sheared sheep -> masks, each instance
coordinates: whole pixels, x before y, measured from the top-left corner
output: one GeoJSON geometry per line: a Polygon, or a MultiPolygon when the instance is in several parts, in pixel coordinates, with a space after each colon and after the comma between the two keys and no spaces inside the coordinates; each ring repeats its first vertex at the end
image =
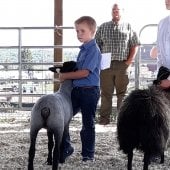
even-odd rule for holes
{"type": "MultiPolygon", "coordinates": [[[[73,112],[72,109],[71,96],[72,84],[72,80],[67,80],[62,83],[61,84],[59,89],[56,93],[52,94],[48,94],[41,97],[34,105],[31,113],[30,134],[30,146],[29,151],[28,166],[28,170],[32,170],[34,169],[33,162],[35,155],[35,147],[37,135],[39,131],[42,127],[47,129],[48,143],[48,154],[47,163],[48,165],[52,165],[52,170],[57,170],[58,168],[58,163],[60,162],[64,162],[62,142],[62,138],[65,133],[67,133],[70,120],[71,120],[73,112]],[[54,142],[53,139],[53,135],[54,137],[54,142]],[[54,143],[55,140],[55,145],[54,143]]],[[[66,72],[75,71],[76,69],[76,62],[71,61],[69,62],[65,62],[61,68],[60,67],[60,72],[66,72]]],[[[59,67],[53,67],[49,68],[52,72],[58,72],[55,70],[59,67]]]]}
{"type": "Polygon", "coordinates": [[[169,109],[170,103],[170,90],[164,90],[155,84],[159,83],[159,82],[170,74],[165,71],[170,71],[161,67],[158,73],[157,81],[154,81],[154,85],[151,86],[146,89],[142,89],[144,90],[138,89],[133,91],[126,97],[118,114],[117,129],[117,136],[120,150],[122,150],[128,157],[128,162],[127,169],[132,170],[132,166],[133,152],[134,149],[138,149],[144,152],[144,163],[143,170],[147,170],[150,163],[150,158],[156,156],[161,156],[161,160],[160,164],[164,162],[164,151],[166,147],[169,135],[169,127],[170,107],[169,109]]]}

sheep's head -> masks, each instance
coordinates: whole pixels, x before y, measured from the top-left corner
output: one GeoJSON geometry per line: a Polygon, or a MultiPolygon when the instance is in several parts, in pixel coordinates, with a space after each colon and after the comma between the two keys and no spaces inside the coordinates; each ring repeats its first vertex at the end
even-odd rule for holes
{"type": "Polygon", "coordinates": [[[66,61],[68,62],[64,62],[63,65],[51,67],[49,67],[49,70],[55,73],[60,73],[58,72],[62,73],[76,71],[77,70],[77,66],[75,61],[66,61]]]}
{"type": "Polygon", "coordinates": [[[167,68],[163,66],[162,65],[159,69],[157,76],[157,79],[153,81],[153,84],[157,85],[160,84],[161,80],[167,79],[170,74],[170,70],[167,68]]]}

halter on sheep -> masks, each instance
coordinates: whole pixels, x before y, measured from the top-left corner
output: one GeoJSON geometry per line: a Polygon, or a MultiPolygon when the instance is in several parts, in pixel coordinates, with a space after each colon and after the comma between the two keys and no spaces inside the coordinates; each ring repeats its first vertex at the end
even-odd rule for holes
{"type": "Polygon", "coordinates": [[[152,156],[161,156],[161,160],[160,164],[164,162],[164,153],[169,135],[169,127],[170,107],[169,109],[170,103],[170,90],[165,91],[159,88],[160,87],[155,84],[159,84],[161,80],[165,79],[170,75],[170,71],[162,66],[158,73],[157,80],[153,82],[154,84],[147,89],[141,90],[140,89],[132,91],[125,99],[118,115],[117,130],[117,136],[119,144],[120,150],[123,150],[124,153],[128,155],[128,162],[127,169],[132,170],[133,149],[138,149],[144,152],[144,163],[143,170],[148,170],[149,163],[152,156]]]}
{"type": "MultiPolygon", "coordinates": [[[[69,123],[72,117],[72,109],[71,96],[72,84],[72,80],[67,80],[62,83],[61,84],[59,90],[55,93],[42,96],[34,105],[31,113],[30,136],[30,145],[28,163],[28,170],[32,170],[34,169],[33,162],[35,155],[35,147],[37,135],[39,131],[42,127],[47,129],[48,143],[48,154],[47,163],[48,165],[52,165],[52,170],[57,170],[58,168],[58,164],[59,162],[63,162],[65,161],[63,155],[62,138],[63,136],[68,130],[69,123]],[[55,145],[54,146],[53,137],[54,136],[55,145]]],[[[57,69],[60,69],[60,72],[66,72],[75,71],[76,69],[76,62],[70,61],[71,62],[66,62],[60,67],[52,67],[48,68],[53,72],[57,72],[57,69]]]]}

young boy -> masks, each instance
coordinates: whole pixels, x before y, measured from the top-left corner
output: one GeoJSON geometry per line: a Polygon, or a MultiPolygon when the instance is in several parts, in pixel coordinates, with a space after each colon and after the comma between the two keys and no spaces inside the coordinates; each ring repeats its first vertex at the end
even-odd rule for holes
{"type": "MultiPolygon", "coordinates": [[[[75,21],[75,29],[77,33],[77,37],[79,41],[83,43],[80,47],[80,51],[77,58],[77,64],[78,70],[74,72],[65,73],[59,74],[59,78],[61,82],[67,79],[73,79],[73,88],[71,96],[72,99],[73,113],[74,116],[80,110],[82,114],[82,128],[80,134],[82,145],[82,161],[86,161],[90,160],[91,162],[94,158],[95,146],[95,114],[97,105],[100,95],[100,91],[99,87],[100,83],[100,70],[101,54],[97,44],[94,37],[96,30],[96,21],[92,17],[88,16],[83,16],[75,21]]],[[[69,133],[64,142],[65,144],[65,158],[73,153],[73,149],[69,143],[69,133]]]]}

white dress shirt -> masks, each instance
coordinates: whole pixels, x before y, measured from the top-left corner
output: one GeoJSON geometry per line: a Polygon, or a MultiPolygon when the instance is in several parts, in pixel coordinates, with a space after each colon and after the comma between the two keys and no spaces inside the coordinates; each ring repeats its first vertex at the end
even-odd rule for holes
{"type": "Polygon", "coordinates": [[[170,16],[168,16],[166,17],[159,22],[158,28],[157,41],[158,57],[158,69],[160,66],[164,66],[170,69],[170,16]]]}

